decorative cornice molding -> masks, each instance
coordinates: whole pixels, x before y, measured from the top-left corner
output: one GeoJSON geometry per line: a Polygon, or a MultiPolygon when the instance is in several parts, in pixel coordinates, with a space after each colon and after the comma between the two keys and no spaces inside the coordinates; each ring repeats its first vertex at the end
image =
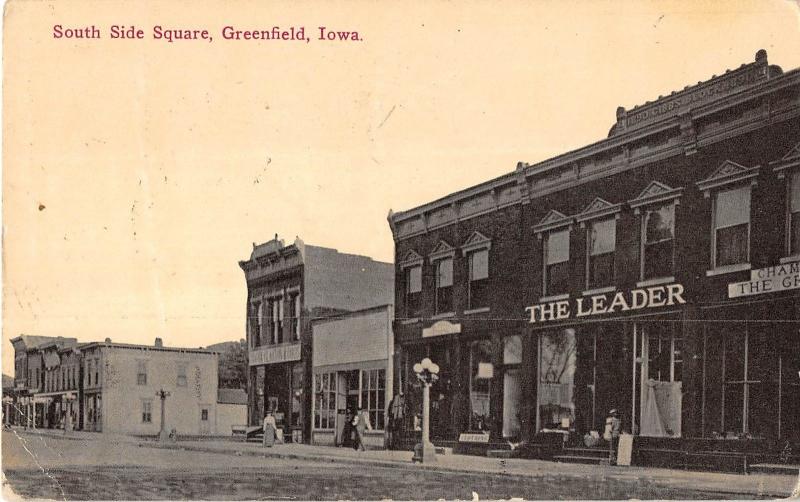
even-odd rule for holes
{"type": "Polygon", "coordinates": [[[491,240],[483,234],[481,232],[475,231],[470,236],[464,243],[461,247],[463,256],[466,256],[469,252],[474,251],[480,249],[485,249],[487,250],[491,248],[491,240]]]}
{"type": "Polygon", "coordinates": [[[800,167],[800,142],[791,149],[780,159],[769,163],[773,170],[777,175],[779,179],[784,179],[786,171],[795,168],[800,167]]]}
{"type": "Polygon", "coordinates": [[[622,209],[622,203],[613,204],[597,196],[587,207],[576,216],[576,220],[583,226],[587,221],[599,219],[611,216],[617,217],[617,216],[622,209]]]}
{"type": "Polygon", "coordinates": [[[638,196],[627,203],[629,207],[635,210],[638,215],[639,207],[671,201],[676,201],[682,196],[684,188],[682,187],[674,189],[664,184],[657,181],[652,181],[638,196]]]}
{"type": "Polygon", "coordinates": [[[726,160],[706,179],[696,183],[699,190],[701,190],[707,199],[710,195],[710,191],[721,187],[739,183],[743,183],[750,179],[751,186],[756,184],[756,179],[760,172],[760,166],[749,168],[730,160],[726,160]]]}
{"type": "Polygon", "coordinates": [[[437,260],[445,258],[452,258],[455,254],[455,248],[451,247],[445,240],[440,240],[439,242],[431,253],[429,253],[428,258],[429,262],[432,263],[437,260]]]}
{"type": "Polygon", "coordinates": [[[561,228],[571,226],[574,222],[573,217],[567,216],[556,210],[550,210],[540,222],[533,227],[533,231],[537,236],[541,236],[542,233],[561,228]]]}
{"type": "Polygon", "coordinates": [[[413,250],[409,250],[405,255],[403,259],[398,262],[398,266],[399,266],[401,270],[415,266],[421,266],[423,262],[423,257],[413,250]]]}

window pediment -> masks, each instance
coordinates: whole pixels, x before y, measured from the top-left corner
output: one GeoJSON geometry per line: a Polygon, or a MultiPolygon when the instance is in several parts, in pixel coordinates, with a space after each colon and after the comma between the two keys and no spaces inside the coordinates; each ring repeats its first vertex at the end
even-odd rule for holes
{"type": "Polygon", "coordinates": [[[800,167],[800,142],[791,149],[780,159],[776,161],[770,162],[770,166],[773,166],[773,172],[777,173],[779,178],[784,178],[787,170],[794,168],[800,167]]]}
{"type": "Polygon", "coordinates": [[[638,213],[640,208],[644,206],[666,202],[675,201],[680,198],[683,192],[683,188],[672,188],[665,184],[656,181],[652,181],[636,198],[628,201],[628,205],[638,213]]]}
{"type": "Polygon", "coordinates": [[[431,263],[437,260],[444,258],[452,258],[455,253],[455,248],[451,247],[445,240],[440,240],[428,257],[431,263]]]}
{"type": "Polygon", "coordinates": [[[617,217],[622,208],[622,203],[613,204],[597,196],[593,201],[584,208],[576,217],[577,221],[581,223],[581,226],[585,226],[585,222],[611,216],[617,217]]]}
{"type": "Polygon", "coordinates": [[[491,248],[491,240],[480,232],[474,231],[470,236],[464,243],[461,247],[463,255],[466,256],[468,252],[474,251],[480,249],[487,249],[487,250],[491,248]]]}
{"type": "Polygon", "coordinates": [[[711,190],[738,183],[750,181],[751,185],[757,184],[755,179],[759,174],[760,166],[757,166],[749,168],[729,160],[725,160],[712,174],[709,178],[696,183],[697,187],[704,192],[704,196],[708,199],[711,190]]]}
{"type": "Polygon", "coordinates": [[[423,262],[423,257],[413,250],[409,250],[404,256],[403,259],[398,262],[398,264],[402,270],[415,266],[420,266],[423,262]]]}
{"type": "Polygon", "coordinates": [[[570,226],[574,221],[572,217],[567,216],[560,212],[555,210],[550,210],[540,222],[533,227],[534,232],[540,237],[542,233],[552,230],[570,226]]]}

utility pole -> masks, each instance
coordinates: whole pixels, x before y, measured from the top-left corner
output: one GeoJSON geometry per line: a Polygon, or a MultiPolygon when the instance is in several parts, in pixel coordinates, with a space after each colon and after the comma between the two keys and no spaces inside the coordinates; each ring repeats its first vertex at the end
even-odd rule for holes
{"type": "Polygon", "coordinates": [[[168,396],[170,396],[170,392],[166,391],[163,388],[156,392],[156,396],[160,397],[160,402],[161,406],[160,413],[161,421],[160,425],[159,440],[162,441],[166,441],[168,438],[168,434],[165,428],[165,401],[168,396]]]}

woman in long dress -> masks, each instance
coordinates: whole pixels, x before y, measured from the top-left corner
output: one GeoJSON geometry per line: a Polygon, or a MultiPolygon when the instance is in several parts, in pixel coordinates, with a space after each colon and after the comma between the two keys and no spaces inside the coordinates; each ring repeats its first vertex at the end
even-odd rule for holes
{"type": "Polygon", "coordinates": [[[268,447],[272,447],[275,442],[275,434],[277,427],[276,421],[271,411],[267,413],[264,419],[263,426],[263,446],[268,447]]]}

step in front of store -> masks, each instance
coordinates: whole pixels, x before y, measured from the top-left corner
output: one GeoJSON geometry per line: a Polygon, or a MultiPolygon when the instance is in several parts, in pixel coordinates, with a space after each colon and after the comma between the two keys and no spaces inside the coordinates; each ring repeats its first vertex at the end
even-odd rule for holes
{"type": "Polygon", "coordinates": [[[579,447],[568,447],[563,449],[560,454],[553,456],[553,460],[559,462],[576,463],[600,465],[609,465],[609,448],[579,447]]]}

